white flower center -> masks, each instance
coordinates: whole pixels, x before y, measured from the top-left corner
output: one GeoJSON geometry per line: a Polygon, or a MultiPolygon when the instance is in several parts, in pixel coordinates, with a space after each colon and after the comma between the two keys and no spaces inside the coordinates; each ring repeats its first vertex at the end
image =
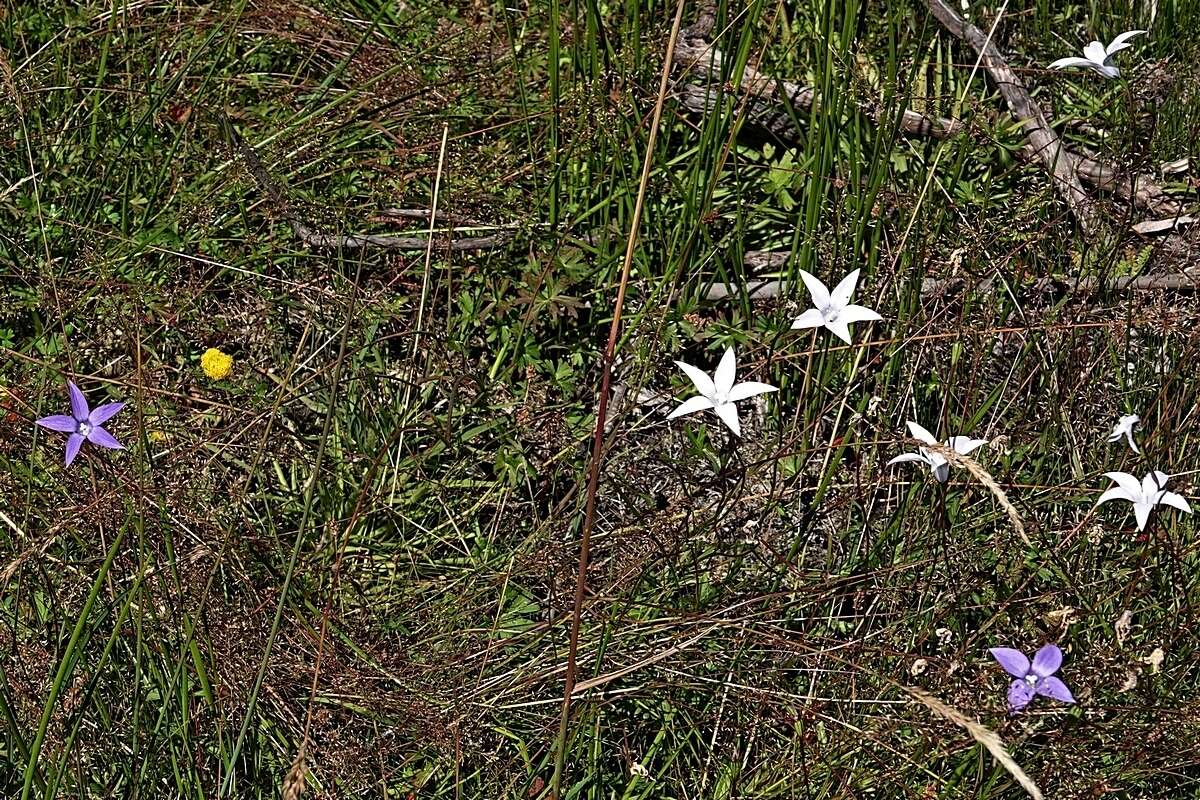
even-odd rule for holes
{"type": "Polygon", "coordinates": [[[729,403],[729,397],[727,392],[722,392],[718,391],[710,398],[715,405],[718,406],[724,405],[729,403]]]}
{"type": "Polygon", "coordinates": [[[92,430],[92,426],[89,422],[85,421],[78,422],[77,432],[81,435],[88,436],[92,430]]]}
{"type": "Polygon", "coordinates": [[[840,314],[841,309],[834,306],[828,306],[821,310],[822,317],[825,323],[828,324],[836,322],[840,314]]]}
{"type": "Polygon", "coordinates": [[[1037,675],[1031,674],[1026,675],[1024,679],[1027,684],[1032,687],[1036,686],[1038,679],[1037,675]]]}

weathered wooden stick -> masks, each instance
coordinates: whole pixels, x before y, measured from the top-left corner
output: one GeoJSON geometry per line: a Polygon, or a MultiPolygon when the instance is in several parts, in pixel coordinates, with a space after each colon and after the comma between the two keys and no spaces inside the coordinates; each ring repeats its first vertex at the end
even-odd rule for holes
{"type": "Polygon", "coordinates": [[[1078,156],[1066,149],[1041,109],[1033,99],[1021,80],[1012,70],[987,34],[965,20],[944,0],[924,0],[934,17],[952,34],[972,47],[979,57],[981,65],[993,80],[1014,116],[1022,123],[1029,143],[1051,177],[1053,185],[1070,208],[1085,232],[1094,231],[1098,223],[1092,199],[1084,187],[1076,171],[1078,156]]]}
{"type": "MultiPolygon", "coordinates": [[[[1074,295],[1090,295],[1105,291],[1117,292],[1162,290],[1185,291],[1200,289],[1200,272],[1190,273],[1185,272],[1156,275],[1129,276],[1109,279],[1089,278],[1072,279],[1066,278],[1043,278],[1034,285],[1074,295]]],[[[723,284],[713,285],[704,296],[706,301],[718,301],[745,296],[752,300],[762,300],[788,295],[788,282],[774,279],[750,280],[745,287],[729,287],[723,284]]],[[[922,295],[938,295],[957,288],[976,293],[987,293],[997,290],[997,280],[990,278],[974,281],[959,278],[939,279],[926,278],[922,283],[922,295]]],[[[747,266],[782,265],[788,257],[788,253],[752,252],[746,254],[747,266]]]]}
{"type": "MultiPolygon", "coordinates": [[[[303,243],[314,249],[355,249],[370,247],[389,250],[410,251],[425,251],[429,245],[429,239],[425,236],[410,236],[383,234],[327,234],[315,230],[305,223],[292,208],[281,188],[272,178],[256,152],[237,135],[234,142],[250,173],[262,191],[266,193],[303,243]]],[[[434,243],[437,248],[454,252],[483,250],[498,247],[510,241],[513,233],[505,231],[489,236],[454,239],[434,243]]],[[[401,210],[393,210],[392,216],[414,216],[401,210]]]]}
{"type": "MultiPolygon", "coordinates": [[[[793,116],[778,109],[778,101],[789,103],[796,112],[810,113],[817,101],[815,90],[747,67],[742,88],[749,93],[745,99],[747,116],[752,124],[786,143],[795,144],[800,140],[793,116]]],[[[1161,184],[1149,176],[1132,174],[1085,155],[1069,150],[1059,140],[1058,145],[1066,156],[1064,162],[1081,180],[1164,217],[1182,214],[1183,205],[1168,194],[1161,184]]],[[[719,97],[716,82],[720,80],[724,56],[719,48],[705,40],[712,27],[712,18],[702,15],[687,32],[688,37],[677,52],[676,66],[694,73],[706,81],[708,85],[686,84],[676,90],[676,96],[681,105],[692,113],[704,115],[715,110],[719,97]]],[[[899,131],[906,135],[946,139],[969,130],[968,126],[960,120],[926,115],[906,109],[899,120],[899,131]]],[[[1025,161],[1045,161],[1042,153],[1031,141],[1016,152],[1025,161]]],[[[879,109],[867,106],[862,110],[879,124],[887,122],[879,109]]],[[[982,33],[974,29],[985,42],[982,33]]]]}
{"type": "MultiPolygon", "coordinates": [[[[1074,167],[1081,180],[1100,189],[1111,192],[1121,199],[1165,217],[1182,213],[1183,205],[1169,195],[1160,183],[1145,175],[1133,175],[1085,155],[1075,153],[1074,167]]],[[[774,98],[757,95],[747,98],[746,115],[751,124],[787,144],[800,143],[800,134],[791,115],[778,109],[774,98]]],[[[901,132],[913,136],[926,136],[941,140],[967,128],[963,123],[944,118],[934,118],[907,111],[901,122],[901,132]]],[[[686,83],[676,90],[676,100],[690,112],[702,116],[716,109],[718,98],[715,88],[686,83]]],[[[1027,144],[1015,152],[1022,161],[1038,161],[1037,152],[1027,144]]],[[[793,96],[800,99],[809,96],[802,92],[793,96]]],[[[796,106],[797,110],[806,110],[802,104],[796,106]]]]}
{"type": "MultiPolygon", "coordinates": [[[[751,110],[755,123],[771,131],[792,129],[792,119],[785,113],[770,109],[770,103],[779,98],[790,104],[798,111],[808,113],[819,106],[815,90],[790,81],[779,79],[747,66],[744,71],[741,89],[749,93],[751,102],[758,100],[751,110]]],[[[676,65],[696,72],[710,80],[719,80],[724,57],[720,49],[702,40],[692,39],[680,45],[676,53],[676,65]]],[[[956,120],[928,116],[912,110],[905,110],[900,120],[900,130],[907,135],[928,136],[940,139],[948,138],[964,131],[967,126],[956,120]]],[[[707,113],[716,106],[716,89],[691,84],[687,84],[677,91],[681,101],[687,107],[697,113],[707,113]]],[[[879,123],[883,120],[879,109],[863,108],[865,112],[879,123]]]]}

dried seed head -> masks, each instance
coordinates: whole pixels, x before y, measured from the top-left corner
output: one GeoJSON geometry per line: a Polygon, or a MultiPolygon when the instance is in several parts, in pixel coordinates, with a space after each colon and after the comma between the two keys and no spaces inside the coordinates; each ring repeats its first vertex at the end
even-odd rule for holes
{"type": "Polygon", "coordinates": [[[306,784],[306,778],[307,772],[305,762],[305,749],[303,744],[284,779],[281,794],[282,800],[299,800],[306,784]]]}

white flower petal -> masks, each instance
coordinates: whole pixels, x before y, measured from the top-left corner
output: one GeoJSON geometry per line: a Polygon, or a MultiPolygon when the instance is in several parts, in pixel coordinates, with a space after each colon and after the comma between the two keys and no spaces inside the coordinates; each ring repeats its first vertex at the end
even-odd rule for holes
{"type": "Polygon", "coordinates": [[[902,463],[911,462],[920,462],[928,465],[930,461],[924,456],[917,453],[906,453],[893,458],[884,466],[890,466],[902,463]]]}
{"type": "Polygon", "coordinates": [[[1131,503],[1135,497],[1140,497],[1142,491],[1142,483],[1132,475],[1122,472],[1108,472],[1104,475],[1117,484],[1128,493],[1131,503]]]}
{"type": "Polygon", "coordinates": [[[1134,505],[1134,510],[1137,522],[1137,529],[1140,531],[1144,530],[1150,515],[1154,507],[1154,503],[1136,502],[1134,505]]]}
{"type": "Polygon", "coordinates": [[[1192,510],[1186,499],[1182,496],[1176,493],[1167,491],[1162,493],[1162,496],[1158,499],[1159,504],[1167,505],[1175,508],[1185,513],[1191,514],[1192,510]]]}
{"type": "Polygon", "coordinates": [[[907,426],[912,437],[920,441],[932,444],[936,444],[937,440],[928,430],[916,422],[912,421],[908,421],[907,426]]]}
{"type": "Polygon", "coordinates": [[[1092,68],[1097,65],[1092,64],[1092,60],[1082,59],[1077,55],[1068,55],[1066,59],[1059,59],[1056,61],[1051,61],[1047,66],[1053,70],[1063,70],[1068,67],[1085,67],[1092,68]]]}
{"type": "Polygon", "coordinates": [[[843,308],[847,306],[855,290],[860,273],[860,269],[855,269],[842,279],[833,290],[830,294],[830,304],[838,308],[843,308]]]}
{"type": "Polygon", "coordinates": [[[778,391],[777,387],[765,383],[753,381],[747,381],[736,385],[728,392],[728,399],[732,402],[743,400],[758,395],[778,391]]]}
{"type": "Polygon", "coordinates": [[[715,388],[713,380],[702,370],[698,368],[681,361],[675,361],[675,364],[690,378],[698,392],[702,395],[709,397],[715,395],[715,388]]]}
{"type": "Polygon", "coordinates": [[[952,449],[963,455],[968,455],[976,449],[983,445],[988,444],[988,440],[980,439],[975,439],[965,436],[954,436],[949,439],[946,444],[952,449]]]}
{"type": "Polygon", "coordinates": [[[828,321],[825,324],[826,329],[828,330],[848,345],[852,343],[848,326],[846,322],[839,317],[828,321]]]}
{"type": "Polygon", "coordinates": [[[1088,59],[1077,57],[1065,57],[1052,62],[1047,66],[1051,69],[1059,69],[1075,67],[1095,68],[1095,64],[1088,59]]]}
{"type": "Polygon", "coordinates": [[[1141,30],[1132,30],[1121,33],[1113,39],[1105,50],[1106,55],[1111,55],[1121,50],[1131,46],[1127,41],[1135,36],[1147,33],[1147,31],[1141,30]]]}
{"type": "Polygon", "coordinates": [[[1095,64],[1102,64],[1105,60],[1108,54],[1104,45],[1097,41],[1093,41],[1083,48],[1083,56],[1095,64]]]}
{"type": "Polygon", "coordinates": [[[673,419],[685,415],[713,408],[714,404],[710,399],[701,395],[687,399],[668,415],[667,419],[673,419]]]}
{"type": "Polygon", "coordinates": [[[809,291],[813,304],[818,310],[822,310],[830,306],[830,293],[826,286],[817,278],[804,270],[798,270],[802,280],[809,291]]]}
{"type": "Polygon", "coordinates": [[[732,403],[727,403],[716,406],[714,410],[724,423],[728,426],[735,436],[740,436],[740,425],[736,406],[732,403]]]}
{"type": "Polygon", "coordinates": [[[727,395],[734,384],[736,377],[736,358],[733,346],[729,347],[725,352],[714,373],[713,380],[717,395],[722,396],[727,395]]]}
{"type": "Polygon", "coordinates": [[[838,315],[838,319],[846,323],[851,323],[882,320],[881,315],[870,309],[860,305],[851,304],[843,308],[838,315]]]}
{"type": "Polygon", "coordinates": [[[1127,490],[1121,487],[1114,487],[1104,492],[1099,498],[1096,503],[1097,506],[1113,500],[1122,500],[1130,502],[1136,502],[1140,496],[1140,492],[1136,497],[1127,490]]]}
{"type": "Polygon", "coordinates": [[[818,310],[814,308],[807,310],[794,320],[791,326],[792,329],[799,329],[820,327],[824,326],[824,319],[822,313],[818,310]]]}
{"type": "Polygon", "coordinates": [[[1169,478],[1167,474],[1157,470],[1149,473],[1143,478],[1141,486],[1142,500],[1146,502],[1157,503],[1159,497],[1164,491],[1169,478]]]}

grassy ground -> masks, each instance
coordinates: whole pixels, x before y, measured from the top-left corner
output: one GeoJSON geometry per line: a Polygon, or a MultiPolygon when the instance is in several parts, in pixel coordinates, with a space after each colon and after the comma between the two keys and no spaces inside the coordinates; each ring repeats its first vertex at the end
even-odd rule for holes
{"type": "MultiPolygon", "coordinates": [[[[601,351],[608,331],[674,5],[648,0],[431,5],[394,1],[48,2],[0,8],[0,560],[0,793],[7,797],[546,797],[551,787],[601,351]],[[505,235],[507,244],[480,252],[311,247],[291,222],[326,234],[418,232],[429,224],[383,212],[432,207],[434,199],[462,236],[505,235]],[[110,427],[127,451],[91,449],[64,470],[61,437],[31,423],[65,408],[68,377],[94,402],[130,401],[110,427]],[[234,356],[231,375],[214,381],[198,365],[209,346],[234,356]]],[[[1163,471],[1196,503],[1200,304],[1191,292],[1070,294],[1039,279],[1174,273],[1199,267],[1194,232],[1167,243],[1128,232],[1147,212],[1102,194],[1104,228],[1085,236],[1039,165],[1015,158],[1022,138],[992,83],[919,1],[746,2],[719,8],[712,38],[728,55],[728,89],[705,117],[668,98],[655,146],[619,345],[579,648],[581,680],[567,731],[563,798],[1019,798],[1027,795],[968,733],[904,693],[915,685],[997,732],[1047,797],[1200,797],[1200,554],[1194,520],[1162,509],[1139,535],[1126,503],[1092,509],[1108,470],[1163,471]],[[886,320],[855,327],[857,346],[787,328],[809,299],[802,290],[762,302],[704,300],[713,283],[746,281],[745,251],[782,251],[784,280],[805,268],[828,281],[861,267],[860,299],[886,320]],[[690,394],[672,359],[710,367],[734,343],[743,375],[781,387],[760,405],[744,404],[740,440],[702,416],[667,423],[653,393],[690,394]],[[1015,508],[1031,541],[1024,544],[995,495],[961,469],[945,487],[886,460],[907,449],[904,421],[992,440],[979,459],[1015,508]],[[1019,717],[1005,713],[1007,678],[986,653],[989,646],[1033,647],[1058,641],[1077,706],[1040,701],[1019,717]],[[738,79],[744,63],[819,89],[820,110],[800,115],[777,103],[791,136],[750,125],[738,79]],[[969,132],[942,142],[898,135],[894,121],[904,107],[968,121],[969,132]],[[1142,457],[1103,441],[1117,415],[1140,413],[1142,457]],[[997,291],[921,294],[924,278],[997,278],[997,291]]],[[[1200,4],[1196,0],[970,3],[969,17],[994,39],[1069,145],[1162,179],[1159,165],[1190,156],[1192,169],[1166,176],[1169,192],[1194,205],[1200,153],[1200,4]],[[1152,31],[1122,55],[1123,81],[1039,66],[1134,26],[1152,31]]]]}

